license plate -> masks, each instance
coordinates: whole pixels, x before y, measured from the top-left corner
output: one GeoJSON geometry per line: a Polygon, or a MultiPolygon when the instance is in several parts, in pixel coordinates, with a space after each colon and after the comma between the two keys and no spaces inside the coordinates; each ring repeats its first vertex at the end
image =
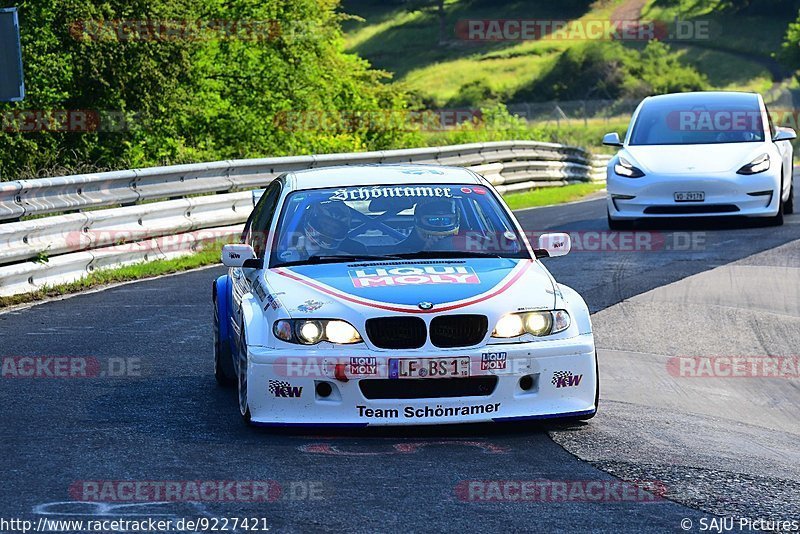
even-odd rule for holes
{"type": "Polygon", "coordinates": [[[674,192],[674,200],[677,202],[700,202],[704,201],[704,192],[674,192]]]}
{"type": "Polygon", "coordinates": [[[470,361],[469,357],[451,357],[451,358],[389,359],[389,378],[400,379],[423,378],[443,378],[466,377],[470,377],[470,361]]]}

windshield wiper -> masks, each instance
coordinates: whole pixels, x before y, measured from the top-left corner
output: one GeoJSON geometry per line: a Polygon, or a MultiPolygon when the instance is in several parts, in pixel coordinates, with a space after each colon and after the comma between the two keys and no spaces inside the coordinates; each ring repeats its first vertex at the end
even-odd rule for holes
{"type": "Polygon", "coordinates": [[[384,261],[388,259],[402,259],[395,255],[378,255],[352,254],[331,254],[329,255],[313,255],[306,259],[281,263],[279,266],[286,266],[310,264],[317,264],[362,261],[384,261]]]}
{"type": "Polygon", "coordinates": [[[396,256],[402,259],[426,259],[449,258],[502,258],[506,257],[497,253],[476,251],[446,251],[433,250],[429,251],[419,251],[412,253],[405,253],[397,254],[396,256]]]}

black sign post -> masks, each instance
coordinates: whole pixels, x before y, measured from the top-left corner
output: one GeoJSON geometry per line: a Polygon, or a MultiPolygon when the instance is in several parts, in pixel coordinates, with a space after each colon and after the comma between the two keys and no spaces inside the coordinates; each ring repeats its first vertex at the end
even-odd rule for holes
{"type": "Polygon", "coordinates": [[[19,101],[23,99],[25,94],[22,63],[19,27],[17,8],[5,8],[0,10],[0,101],[19,101]]]}

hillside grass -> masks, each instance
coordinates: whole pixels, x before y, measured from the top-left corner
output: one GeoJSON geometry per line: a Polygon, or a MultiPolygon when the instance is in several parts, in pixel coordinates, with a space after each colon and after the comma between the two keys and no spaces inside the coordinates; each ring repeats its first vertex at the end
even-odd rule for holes
{"type": "MultiPolygon", "coordinates": [[[[460,87],[471,82],[483,82],[501,100],[508,100],[516,91],[529,85],[549,71],[562,52],[586,41],[533,41],[490,43],[472,43],[459,40],[454,35],[455,24],[461,19],[558,19],[587,20],[608,19],[626,0],[607,0],[563,3],[540,0],[498,3],[479,0],[450,0],[446,3],[449,40],[440,46],[438,42],[438,18],[433,10],[409,11],[380,0],[343,0],[342,11],[363,17],[365,22],[350,21],[344,26],[347,49],[367,59],[376,67],[394,73],[395,77],[430,106],[442,107],[459,94],[460,87]]],[[[712,88],[765,92],[773,85],[773,74],[769,71],[781,68],[771,56],[779,47],[790,19],[782,16],[745,16],[722,11],[722,0],[648,0],[642,11],[642,19],[663,21],[672,24],[678,15],[684,20],[708,22],[709,40],[669,41],[672,48],[679,53],[681,60],[706,75],[712,88]]],[[[626,47],[641,49],[643,43],[627,42],[626,47]]]]}

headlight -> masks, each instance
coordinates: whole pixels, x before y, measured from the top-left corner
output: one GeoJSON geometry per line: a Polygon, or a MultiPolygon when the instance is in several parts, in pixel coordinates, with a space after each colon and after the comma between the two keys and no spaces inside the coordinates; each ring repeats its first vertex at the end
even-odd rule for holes
{"type": "Polygon", "coordinates": [[[277,338],[290,343],[313,345],[323,341],[327,341],[337,344],[350,344],[362,342],[362,338],[356,329],[347,322],[339,320],[317,320],[299,319],[297,320],[279,320],[274,323],[273,332],[277,338]]]}
{"type": "Polygon", "coordinates": [[[315,321],[304,321],[302,322],[298,322],[295,327],[295,331],[300,342],[306,344],[317,344],[321,339],[323,332],[321,324],[315,321]]]}
{"type": "Polygon", "coordinates": [[[524,323],[521,314],[509,314],[502,317],[497,324],[492,335],[495,337],[508,338],[520,336],[525,332],[524,323]]]}
{"type": "Polygon", "coordinates": [[[644,173],[638,168],[634,166],[624,158],[619,157],[617,162],[614,167],[614,172],[618,175],[630,178],[636,178],[643,177],[644,173]]]}
{"type": "Polygon", "coordinates": [[[355,328],[345,321],[336,320],[332,321],[328,321],[325,328],[325,334],[328,341],[339,344],[347,344],[356,343],[361,341],[361,337],[355,328]]]}
{"type": "Polygon", "coordinates": [[[770,159],[768,154],[763,154],[758,157],[748,164],[743,166],[737,172],[737,174],[750,175],[760,173],[765,171],[770,168],[770,159]]]}
{"type": "Polygon", "coordinates": [[[509,338],[518,337],[527,333],[536,336],[544,336],[554,334],[567,329],[570,325],[570,315],[564,310],[556,310],[552,311],[541,311],[507,314],[500,318],[492,334],[493,338],[509,338]]]}

